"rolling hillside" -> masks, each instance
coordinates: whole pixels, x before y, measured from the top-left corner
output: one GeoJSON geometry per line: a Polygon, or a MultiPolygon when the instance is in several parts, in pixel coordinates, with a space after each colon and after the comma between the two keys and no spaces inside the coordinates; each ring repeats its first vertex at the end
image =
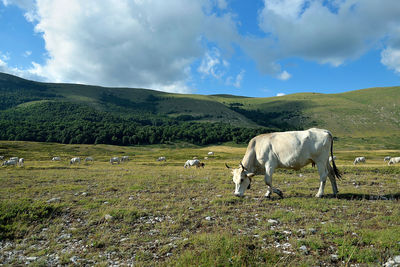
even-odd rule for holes
{"type": "MultiPolygon", "coordinates": [[[[0,73],[0,122],[3,129],[3,138],[11,139],[5,131],[10,123],[17,127],[16,119],[23,119],[27,116],[34,120],[51,123],[63,120],[83,120],[82,125],[87,122],[112,123],[117,122],[128,124],[143,126],[163,127],[185,123],[195,128],[216,123],[230,126],[225,130],[230,131],[234,128],[249,129],[250,133],[245,136],[246,129],[235,133],[244,137],[239,140],[247,140],[250,135],[256,132],[279,130],[304,129],[311,127],[327,128],[344,141],[355,141],[367,145],[371,143],[382,144],[382,148],[399,146],[400,134],[400,87],[372,88],[337,94],[328,94],[306,93],[267,98],[255,98],[227,95],[194,95],[174,94],[145,89],[125,88],[111,88],[73,84],[63,84],[41,83],[22,79],[8,74],[0,73]],[[80,110],[82,117],[73,110],[80,110]],[[387,136],[394,136],[391,141],[387,136]],[[58,113],[51,111],[58,109],[58,113]]],[[[32,125],[24,127],[42,127],[32,125]]],[[[90,143],[95,140],[85,140],[90,143]]],[[[76,129],[78,133],[81,126],[76,129]]]]}

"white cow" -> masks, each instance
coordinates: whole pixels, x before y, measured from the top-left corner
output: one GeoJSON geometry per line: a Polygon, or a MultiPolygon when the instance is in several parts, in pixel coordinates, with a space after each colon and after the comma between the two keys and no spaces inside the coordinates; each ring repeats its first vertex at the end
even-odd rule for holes
{"type": "Polygon", "coordinates": [[[8,166],[12,165],[16,166],[17,165],[17,161],[15,160],[7,160],[3,162],[1,166],[8,166]]]}
{"type": "Polygon", "coordinates": [[[208,152],[207,154],[210,156],[214,155],[214,152],[208,152]]]}
{"type": "Polygon", "coordinates": [[[329,162],[329,155],[333,156],[333,135],[327,130],[313,128],[305,131],[299,131],[279,132],[259,135],[250,140],[245,154],[242,161],[237,169],[233,169],[226,165],[227,168],[232,169],[233,181],[235,184],[235,190],[234,194],[237,196],[243,196],[246,189],[250,188],[251,178],[256,175],[264,175],[264,180],[268,187],[265,197],[270,197],[271,191],[283,197],[282,191],[272,186],[272,176],[275,169],[280,168],[284,168],[298,170],[310,163],[316,163],[320,177],[320,186],[316,197],[322,197],[324,193],[324,189],[327,176],[329,177],[332,187],[334,196],[338,193],[336,178],[342,177],[332,159],[332,168],[329,162]]]}
{"type": "Polygon", "coordinates": [[[55,161],[59,161],[62,159],[58,156],[54,157],[50,160],[55,161]]]}
{"type": "Polygon", "coordinates": [[[392,158],[390,156],[386,156],[385,158],[384,156],[384,162],[388,161],[392,158]]]}
{"type": "Polygon", "coordinates": [[[75,157],[70,160],[70,164],[76,164],[76,163],[80,164],[81,160],[80,157],[75,157]]]}
{"type": "Polygon", "coordinates": [[[116,163],[120,164],[121,160],[119,157],[113,157],[110,159],[110,163],[113,165],[115,163],[116,163]]]}
{"type": "Polygon", "coordinates": [[[166,157],[162,156],[158,158],[157,161],[166,161],[166,157]]]}
{"type": "Polygon", "coordinates": [[[129,159],[130,161],[129,156],[122,156],[121,161],[122,162],[129,161],[129,159]]]}
{"type": "Polygon", "coordinates": [[[94,161],[93,157],[86,157],[85,160],[85,162],[91,161],[92,163],[94,161]]]}
{"type": "Polygon", "coordinates": [[[192,166],[196,166],[196,168],[203,167],[204,169],[205,164],[200,162],[198,159],[193,159],[195,160],[187,160],[185,164],[184,163],[184,168],[190,168],[192,166]]]}
{"type": "Polygon", "coordinates": [[[359,163],[365,163],[366,161],[365,157],[356,157],[353,163],[353,165],[355,165],[359,163]]]}
{"type": "Polygon", "coordinates": [[[24,158],[20,158],[18,161],[18,165],[22,167],[23,165],[24,167],[24,158]]]}
{"type": "Polygon", "coordinates": [[[400,163],[400,157],[394,157],[390,159],[388,163],[388,165],[390,165],[400,163]]]}

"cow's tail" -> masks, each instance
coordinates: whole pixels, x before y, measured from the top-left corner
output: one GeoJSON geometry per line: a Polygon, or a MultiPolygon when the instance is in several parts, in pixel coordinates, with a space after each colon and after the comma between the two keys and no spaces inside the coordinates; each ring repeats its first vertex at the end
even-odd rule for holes
{"type": "Polygon", "coordinates": [[[335,163],[333,156],[333,137],[331,133],[329,132],[328,132],[330,136],[331,140],[331,150],[330,148],[332,162],[333,172],[334,176],[340,180],[341,180],[342,176],[342,175],[339,171],[335,163]]]}

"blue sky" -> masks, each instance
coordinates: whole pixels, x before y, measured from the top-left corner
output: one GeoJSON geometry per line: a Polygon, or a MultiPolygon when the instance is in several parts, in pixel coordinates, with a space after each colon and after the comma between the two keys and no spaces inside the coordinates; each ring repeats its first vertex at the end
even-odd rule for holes
{"type": "Polygon", "coordinates": [[[91,0],[0,0],[0,71],[39,81],[79,83],[107,86],[147,88],[171,92],[205,94],[228,94],[263,97],[302,92],[336,93],[371,87],[400,86],[400,0],[196,0],[142,1],[108,0],[101,1],[91,0]]]}

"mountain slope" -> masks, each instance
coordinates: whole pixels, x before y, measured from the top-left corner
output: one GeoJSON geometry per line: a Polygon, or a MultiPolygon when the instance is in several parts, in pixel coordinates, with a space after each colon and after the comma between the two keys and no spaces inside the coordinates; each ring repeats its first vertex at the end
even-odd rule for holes
{"type": "MultiPolygon", "coordinates": [[[[18,129],[18,123],[12,120],[22,120],[29,116],[29,128],[35,119],[28,114],[36,114],[39,124],[41,117],[46,118],[46,122],[76,121],[80,118],[73,113],[76,108],[85,119],[80,123],[83,125],[97,116],[108,119],[101,120],[102,124],[110,125],[114,123],[121,123],[118,127],[123,128],[131,124],[141,127],[161,127],[164,131],[167,126],[191,123],[200,129],[198,123],[206,123],[209,127],[213,122],[231,126],[230,131],[235,128],[243,129],[235,134],[243,137],[239,140],[247,140],[252,133],[263,131],[305,129],[312,127],[326,128],[344,140],[355,138],[369,140],[376,137],[382,138],[396,135],[395,141],[400,139],[400,87],[376,88],[363,89],[339,94],[304,93],[267,98],[256,98],[227,95],[197,95],[165,93],[153,90],[132,88],[112,88],[74,84],[39,83],[0,73],[0,122],[4,128],[11,123],[18,129]],[[63,117],[57,116],[57,121],[52,118],[52,109],[60,110],[61,107],[69,111],[63,117]]],[[[179,140],[180,136],[158,140],[179,140]]],[[[11,136],[3,129],[3,138],[11,136]]],[[[208,134],[206,128],[202,138],[208,134]]],[[[235,138],[234,133],[227,140],[235,138]]]]}

